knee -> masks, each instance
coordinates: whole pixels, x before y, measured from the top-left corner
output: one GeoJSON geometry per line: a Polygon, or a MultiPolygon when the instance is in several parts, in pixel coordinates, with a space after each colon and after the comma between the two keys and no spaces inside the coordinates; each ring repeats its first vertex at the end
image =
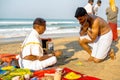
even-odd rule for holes
{"type": "Polygon", "coordinates": [[[54,56],[52,56],[49,61],[53,62],[51,63],[53,64],[57,63],[57,58],[54,56]]]}
{"type": "Polygon", "coordinates": [[[82,40],[79,40],[79,44],[82,45],[84,44],[82,40]]]}

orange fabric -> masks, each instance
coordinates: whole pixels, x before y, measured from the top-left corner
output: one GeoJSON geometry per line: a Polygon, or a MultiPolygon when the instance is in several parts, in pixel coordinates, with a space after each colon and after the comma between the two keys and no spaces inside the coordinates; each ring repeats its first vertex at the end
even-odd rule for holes
{"type": "Polygon", "coordinates": [[[113,40],[117,40],[118,38],[117,28],[117,24],[115,23],[113,23],[109,22],[109,24],[112,30],[113,36],[113,40]]]}
{"type": "Polygon", "coordinates": [[[16,56],[19,54],[0,54],[0,58],[2,61],[10,63],[13,59],[16,59],[16,56]]]}
{"type": "Polygon", "coordinates": [[[116,7],[115,0],[109,0],[110,8],[111,6],[112,11],[116,11],[116,7]]]}

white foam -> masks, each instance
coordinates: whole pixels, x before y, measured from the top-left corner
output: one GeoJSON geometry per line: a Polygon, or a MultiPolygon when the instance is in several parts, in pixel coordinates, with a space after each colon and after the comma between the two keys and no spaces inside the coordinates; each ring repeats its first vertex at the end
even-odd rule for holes
{"type": "Polygon", "coordinates": [[[18,24],[18,25],[21,24],[32,24],[32,21],[27,21],[29,22],[25,21],[27,22],[23,21],[2,21],[1,20],[0,25],[10,25],[15,24],[13,25],[18,24]]]}

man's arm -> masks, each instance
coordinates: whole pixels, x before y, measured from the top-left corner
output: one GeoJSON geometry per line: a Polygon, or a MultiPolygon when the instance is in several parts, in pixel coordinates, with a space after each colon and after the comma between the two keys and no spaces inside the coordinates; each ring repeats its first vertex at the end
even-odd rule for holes
{"type": "Polygon", "coordinates": [[[85,30],[81,30],[80,32],[80,36],[86,35],[87,33],[87,31],[85,30]]]}
{"type": "Polygon", "coordinates": [[[53,54],[49,55],[45,55],[40,57],[39,58],[40,61],[45,60],[53,56],[53,54]]]}
{"type": "Polygon", "coordinates": [[[87,30],[89,31],[87,32],[90,38],[91,38],[91,42],[94,42],[98,36],[99,30],[99,19],[98,18],[93,22],[92,27],[92,29],[91,30],[87,30]]]}
{"type": "Polygon", "coordinates": [[[83,42],[87,43],[91,43],[95,41],[98,36],[99,30],[99,22],[97,18],[93,23],[92,26],[91,30],[87,30],[87,33],[90,38],[91,39],[85,39],[87,38],[82,39],[83,41],[83,42]]]}
{"type": "Polygon", "coordinates": [[[80,32],[80,36],[86,35],[87,33],[87,32],[89,25],[87,22],[86,24],[82,26],[80,32]]]}
{"type": "Polygon", "coordinates": [[[58,57],[62,55],[62,51],[58,50],[54,51],[54,52],[47,55],[45,55],[39,58],[40,61],[47,59],[53,56],[58,57]]]}

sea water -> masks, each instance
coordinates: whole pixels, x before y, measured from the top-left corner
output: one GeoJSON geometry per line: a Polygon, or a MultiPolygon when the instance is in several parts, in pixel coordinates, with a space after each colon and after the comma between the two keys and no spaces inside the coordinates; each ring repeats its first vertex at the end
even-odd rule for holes
{"type": "MultiPolygon", "coordinates": [[[[33,23],[34,19],[0,19],[0,44],[4,42],[10,42],[23,41],[26,36],[29,35],[29,34],[33,28],[33,23]]],[[[73,36],[79,36],[80,26],[80,25],[76,19],[46,19],[46,25],[47,23],[46,30],[47,31],[43,32],[45,33],[40,36],[44,38],[46,37],[49,38],[47,37],[52,38],[62,37],[73,36]]],[[[118,26],[120,26],[120,21],[118,21],[118,26]]],[[[119,27],[118,28],[119,30],[119,27]]]]}
{"type": "MultiPolygon", "coordinates": [[[[19,41],[23,40],[31,31],[33,28],[33,23],[34,19],[0,19],[0,43],[4,42],[19,41]]],[[[41,37],[45,38],[43,37],[55,38],[59,37],[72,36],[79,35],[79,27],[80,29],[79,25],[80,26],[77,20],[75,18],[74,20],[68,19],[46,19],[46,25],[47,23],[46,30],[41,36],[41,37]]]]}

